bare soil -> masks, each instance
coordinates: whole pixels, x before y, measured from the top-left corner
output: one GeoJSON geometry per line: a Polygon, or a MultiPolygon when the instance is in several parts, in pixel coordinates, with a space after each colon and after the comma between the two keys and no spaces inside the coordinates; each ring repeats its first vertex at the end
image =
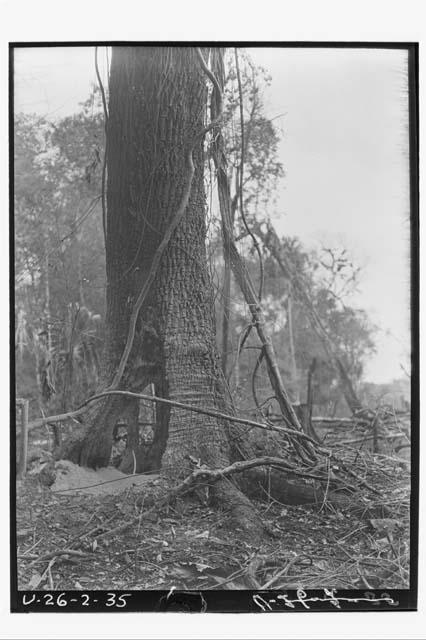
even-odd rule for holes
{"type": "Polygon", "coordinates": [[[67,460],[60,460],[55,464],[56,472],[56,479],[54,483],[51,487],[53,493],[79,493],[96,495],[103,494],[118,494],[129,488],[142,486],[147,484],[158,478],[158,475],[126,475],[113,466],[96,470],[88,469],[77,465],[67,460]]]}

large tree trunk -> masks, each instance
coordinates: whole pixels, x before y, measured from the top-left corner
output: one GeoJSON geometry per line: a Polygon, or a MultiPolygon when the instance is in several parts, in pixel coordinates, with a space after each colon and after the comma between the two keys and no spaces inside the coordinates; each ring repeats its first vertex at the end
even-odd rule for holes
{"type": "MultiPolygon", "coordinates": [[[[140,391],[150,382],[154,382],[157,394],[194,405],[216,408],[222,405],[219,361],[216,347],[212,288],[207,268],[206,247],[203,139],[200,135],[204,127],[207,99],[206,79],[194,48],[138,47],[115,47],[112,56],[110,86],[107,157],[108,178],[106,248],[107,278],[107,335],[103,377],[103,387],[111,385],[126,343],[132,309],[145,282],[151,275],[156,252],[183,200],[188,176],[188,152],[192,150],[193,173],[189,198],[184,214],[163,253],[152,285],[140,311],[131,352],[118,388],[140,391]]],[[[230,462],[230,448],[225,424],[218,419],[172,408],[168,411],[159,411],[152,450],[164,473],[175,480],[188,474],[195,463],[217,468],[230,462]]],[[[119,414],[125,410],[125,401],[116,397],[105,401],[94,416],[79,455],[80,463],[95,467],[108,464],[113,428],[119,414]]],[[[249,500],[227,479],[214,483],[213,496],[237,518],[238,523],[253,534],[261,534],[262,525],[249,500]]]]}

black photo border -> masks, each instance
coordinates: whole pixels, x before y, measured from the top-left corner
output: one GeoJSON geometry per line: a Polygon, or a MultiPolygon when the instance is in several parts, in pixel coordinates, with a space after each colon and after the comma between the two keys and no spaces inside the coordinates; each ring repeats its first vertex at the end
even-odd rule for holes
{"type": "Polygon", "coordinates": [[[94,41],[55,41],[9,42],[9,256],[10,379],[10,609],[12,613],[29,612],[161,612],[167,611],[228,613],[275,612],[417,611],[418,587],[418,569],[420,401],[419,340],[419,72],[419,44],[415,42],[336,41],[134,41],[94,41]],[[410,270],[411,342],[411,445],[410,554],[410,588],[405,590],[378,590],[371,592],[360,590],[347,590],[331,591],[324,589],[257,592],[248,590],[168,591],[21,591],[17,587],[16,488],[16,439],[15,340],[14,165],[14,50],[19,48],[121,46],[181,46],[299,48],[400,49],[408,52],[409,131],[410,203],[410,270]]]}

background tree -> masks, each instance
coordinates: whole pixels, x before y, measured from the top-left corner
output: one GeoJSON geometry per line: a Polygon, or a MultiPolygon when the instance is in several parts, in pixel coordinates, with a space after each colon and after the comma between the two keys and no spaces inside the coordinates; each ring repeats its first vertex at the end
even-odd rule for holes
{"type": "MultiPolygon", "coordinates": [[[[230,212],[232,229],[236,237],[240,237],[250,253],[254,251],[252,239],[244,240],[248,233],[244,221],[249,225],[258,217],[262,218],[273,203],[275,189],[279,179],[284,175],[283,167],[278,158],[279,132],[274,122],[265,117],[263,96],[272,79],[262,67],[254,65],[248,54],[229,50],[226,55],[223,109],[224,149],[227,160],[227,172],[230,188],[231,208],[230,212]],[[243,204],[244,214],[240,213],[243,204]]],[[[232,277],[229,256],[223,251],[224,267],[220,300],[222,311],[219,321],[219,329],[221,333],[221,353],[222,367],[227,378],[229,371],[229,356],[235,345],[229,343],[229,324],[232,313],[231,283],[232,277]]],[[[262,278],[262,265],[258,265],[259,270],[255,280],[262,278]]]]}
{"type": "Polygon", "coordinates": [[[36,401],[31,410],[33,415],[37,410],[48,411],[66,410],[82,400],[96,385],[99,349],[102,336],[101,317],[103,310],[103,251],[96,213],[97,165],[94,160],[99,154],[97,138],[101,121],[95,110],[88,106],[95,101],[95,93],[77,116],[53,123],[37,117],[17,115],[15,125],[16,301],[18,358],[22,366],[18,367],[17,386],[36,401]],[[91,184],[88,176],[88,166],[93,174],[91,184]]]}
{"type": "MultiPolygon", "coordinates": [[[[282,271],[274,258],[265,256],[265,278],[264,303],[267,326],[277,348],[279,364],[287,387],[294,401],[299,394],[301,403],[307,402],[307,373],[314,357],[317,362],[314,377],[314,401],[316,413],[327,415],[338,410],[340,415],[347,415],[347,410],[339,383],[338,373],[324,350],[322,342],[314,329],[304,304],[293,294],[291,298],[292,303],[293,329],[291,337],[288,307],[289,297],[292,291],[289,279],[283,277],[282,271]],[[298,375],[295,379],[292,359],[292,340],[298,375]]],[[[340,302],[329,288],[329,280],[324,278],[318,252],[308,252],[296,238],[282,237],[282,247],[298,274],[303,280],[305,287],[325,329],[332,339],[336,350],[357,389],[362,379],[364,362],[374,350],[373,338],[375,330],[364,311],[340,302]]],[[[252,335],[246,342],[239,357],[239,385],[238,398],[240,410],[255,411],[252,398],[253,372],[258,355],[258,346],[256,340],[252,335]]],[[[238,343],[247,325],[247,309],[238,299],[237,291],[232,291],[235,312],[230,329],[234,343],[238,343]]],[[[272,401],[266,378],[262,368],[256,373],[256,386],[260,402],[265,410],[277,411],[276,405],[272,401]]],[[[246,262],[250,272],[257,274],[257,263],[252,256],[246,262]]]]}

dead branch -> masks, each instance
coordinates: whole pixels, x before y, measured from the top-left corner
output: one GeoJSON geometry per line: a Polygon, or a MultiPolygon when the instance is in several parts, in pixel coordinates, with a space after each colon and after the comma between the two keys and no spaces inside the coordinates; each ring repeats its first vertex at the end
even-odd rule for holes
{"type": "MultiPolygon", "coordinates": [[[[372,440],[376,439],[379,440],[390,440],[399,438],[404,437],[405,434],[394,433],[396,434],[385,435],[381,435],[381,434],[365,436],[361,438],[359,438],[348,440],[339,441],[338,444],[343,445],[355,444],[372,440]]],[[[406,445],[410,446],[411,443],[406,445]]]]}
{"type": "MultiPolygon", "coordinates": [[[[301,470],[281,458],[268,456],[235,462],[224,468],[220,469],[210,469],[206,467],[197,468],[181,483],[176,487],[168,492],[154,507],[142,514],[142,517],[152,513],[167,504],[176,497],[191,490],[199,483],[213,483],[237,473],[241,473],[253,468],[261,466],[267,466],[281,470],[291,475],[324,481],[327,481],[327,474],[316,474],[301,470]]],[[[98,540],[109,535],[119,533],[138,522],[141,516],[138,515],[114,528],[103,533],[97,536],[98,540]]],[[[345,486],[353,491],[356,489],[345,482],[345,486]]],[[[338,480],[335,476],[333,479],[338,480]]]]}
{"type": "Polygon", "coordinates": [[[92,555],[90,552],[83,552],[78,550],[68,549],[59,549],[39,557],[31,563],[31,565],[60,556],[66,555],[77,556],[83,558],[92,555]]]}
{"type": "Polygon", "coordinates": [[[95,395],[86,400],[77,410],[66,414],[62,414],[38,419],[28,424],[28,429],[33,429],[49,422],[61,422],[83,413],[87,410],[87,406],[91,403],[112,395],[126,396],[133,398],[137,398],[182,409],[241,424],[252,427],[257,427],[262,429],[279,431],[290,436],[301,438],[307,441],[314,442],[308,435],[286,427],[275,426],[243,418],[240,418],[223,413],[213,409],[203,408],[188,404],[155,396],[121,390],[108,390],[95,395]]]}
{"type": "MultiPolygon", "coordinates": [[[[233,416],[211,409],[205,409],[184,403],[157,397],[150,396],[143,394],[119,390],[109,390],[91,397],[76,411],[60,416],[52,416],[40,419],[27,426],[30,428],[34,428],[48,422],[64,420],[78,412],[81,413],[86,410],[86,405],[111,395],[121,395],[165,404],[186,410],[249,426],[269,430],[279,431],[291,438],[298,438],[297,442],[302,441],[314,448],[319,453],[334,461],[343,470],[354,478],[360,486],[364,486],[373,492],[380,495],[380,493],[366,481],[351,470],[345,467],[339,459],[327,449],[317,444],[311,437],[304,433],[285,427],[280,427],[233,416]]],[[[309,461],[308,466],[312,466],[312,462],[309,461]]]]}
{"type": "Polygon", "coordinates": [[[343,417],[339,418],[333,417],[328,417],[316,416],[312,417],[312,421],[319,424],[323,423],[332,426],[336,425],[337,426],[343,425],[354,426],[361,424],[369,424],[366,420],[354,418],[347,418],[343,417]]]}
{"type": "Polygon", "coordinates": [[[42,418],[29,422],[27,426],[28,430],[29,431],[44,425],[47,424],[61,422],[77,417],[83,414],[87,411],[86,402],[83,406],[73,411],[67,413],[50,416],[46,416],[42,418]]]}

